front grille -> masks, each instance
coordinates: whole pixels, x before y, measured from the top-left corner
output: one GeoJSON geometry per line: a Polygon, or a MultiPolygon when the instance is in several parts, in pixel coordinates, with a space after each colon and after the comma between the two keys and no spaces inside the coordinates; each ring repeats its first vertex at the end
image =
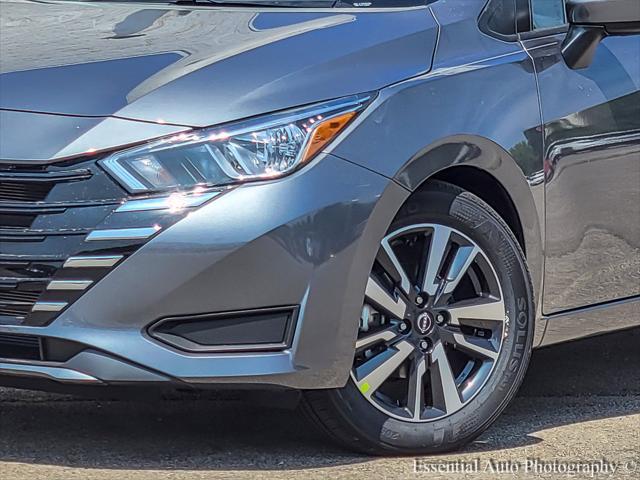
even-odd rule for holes
{"type": "MultiPolygon", "coordinates": [[[[79,165],[59,166],[14,167],[0,164],[0,278],[0,325],[45,325],[60,312],[37,308],[38,302],[54,302],[70,304],[78,298],[82,292],[48,292],[47,287],[50,281],[66,274],[62,266],[68,257],[81,253],[86,249],[84,238],[89,231],[102,223],[125,196],[124,192],[99,169],[94,161],[85,161],[79,165]]],[[[94,281],[107,271],[91,271],[82,273],[94,281]]]]}
{"type": "Polygon", "coordinates": [[[42,290],[30,291],[23,291],[15,289],[10,290],[0,290],[0,315],[21,317],[25,317],[30,312],[40,295],[42,290]]]}
{"type": "Polygon", "coordinates": [[[46,182],[34,184],[33,182],[17,181],[4,181],[0,179],[0,202],[43,202],[55,184],[46,182]]]}
{"type": "MultiPolygon", "coordinates": [[[[59,266],[61,262],[41,261],[33,258],[33,261],[16,259],[10,256],[0,254],[0,324],[5,323],[15,324],[24,320],[32,309],[41,294],[45,289],[48,282],[59,266]]],[[[10,248],[8,244],[3,244],[3,251],[10,248]]]]}
{"type": "Polygon", "coordinates": [[[38,215],[28,213],[24,214],[14,214],[0,213],[0,229],[22,229],[31,227],[31,226],[38,215]]]}
{"type": "Polygon", "coordinates": [[[178,213],[166,211],[136,212],[114,212],[130,196],[99,167],[96,158],[88,159],[84,158],[79,161],[31,167],[0,164],[0,325],[16,325],[43,326],[48,324],[105,276],[116,263],[131,254],[146,242],[147,238],[109,238],[99,241],[90,241],[87,236],[94,230],[131,229],[156,226],[163,229],[181,219],[187,212],[178,213]],[[90,263],[80,266],[76,258],[69,266],[64,263],[72,257],[117,258],[115,262],[90,263]]]}

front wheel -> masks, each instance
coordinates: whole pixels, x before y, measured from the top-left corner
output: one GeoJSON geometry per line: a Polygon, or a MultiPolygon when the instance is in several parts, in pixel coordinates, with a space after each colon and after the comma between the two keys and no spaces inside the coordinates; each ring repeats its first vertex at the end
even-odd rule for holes
{"type": "Polygon", "coordinates": [[[350,378],[346,386],[340,389],[304,392],[303,407],[312,419],[335,439],[351,448],[373,454],[406,453],[434,453],[456,449],[475,438],[494,421],[515,394],[523,379],[530,355],[533,332],[532,288],[522,251],[513,234],[494,210],[476,196],[447,183],[432,181],[427,189],[414,195],[400,211],[383,240],[367,283],[350,378]]]}

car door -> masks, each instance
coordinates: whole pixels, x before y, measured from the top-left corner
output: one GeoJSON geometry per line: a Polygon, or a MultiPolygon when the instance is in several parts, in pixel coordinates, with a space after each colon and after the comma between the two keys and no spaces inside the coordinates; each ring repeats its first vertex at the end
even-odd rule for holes
{"type": "Polygon", "coordinates": [[[584,69],[570,69],[560,52],[567,30],[564,0],[529,0],[529,25],[528,31],[519,33],[521,40],[534,60],[537,72],[541,111],[544,125],[546,232],[546,254],[543,301],[543,312],[548,314],[640,295],[640,35],[607,37],[598,46],[592,62],[584,69]]]}

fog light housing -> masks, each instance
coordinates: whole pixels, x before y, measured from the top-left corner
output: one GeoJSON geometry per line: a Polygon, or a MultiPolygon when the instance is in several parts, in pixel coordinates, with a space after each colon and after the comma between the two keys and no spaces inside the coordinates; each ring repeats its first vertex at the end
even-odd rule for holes
{"type": "Polygon", "coordinates": [[[260,351],[280,351],[290,347],[297,317],[297,307],[278,307],[264,309],[164,318],[149,327],[148,332],[151,337],[179,349],[191,352],[208,353],[219,352],[260,351]]]}

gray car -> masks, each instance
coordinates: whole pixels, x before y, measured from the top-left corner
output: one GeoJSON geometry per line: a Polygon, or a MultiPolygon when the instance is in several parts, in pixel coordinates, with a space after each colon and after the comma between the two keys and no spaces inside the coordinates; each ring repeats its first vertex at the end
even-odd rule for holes
{"type": "Polygon", "coordinates": [[[48,1],[0,0],[0,385],[71,392],[112,391],[118,387],[217,388],[225,383],[302,390],[302,408],[332,437],[351,448],[373,454],[432,453],[459,448],[485,430],[513,398],[523,378],[533,348],[640,324],[640,4],[635,0],[344,0],[48,1]]]}

